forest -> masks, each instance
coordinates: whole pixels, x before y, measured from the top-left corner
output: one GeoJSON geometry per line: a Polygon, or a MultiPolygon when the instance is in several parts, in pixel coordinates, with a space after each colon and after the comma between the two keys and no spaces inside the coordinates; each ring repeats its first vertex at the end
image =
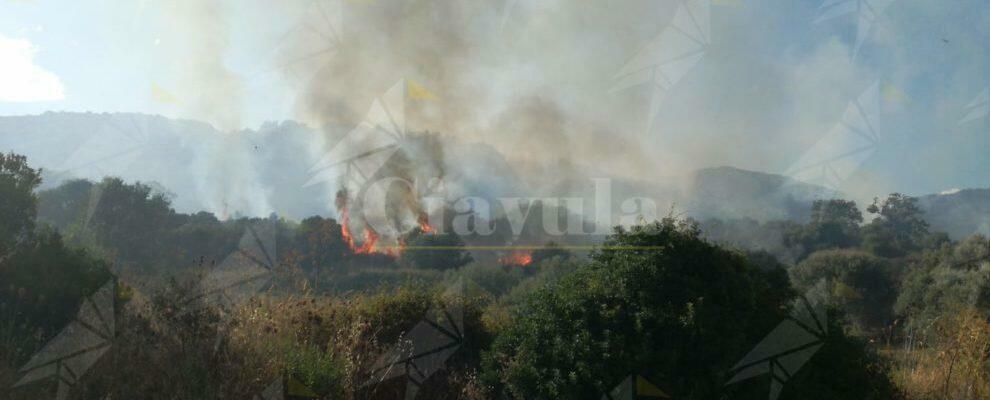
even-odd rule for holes
{"type": "MultiPolygon", "coordinates": [[[[398,248],[384,249],[352,236],[346,221],[316,216],[297,221],[275,215],[266,218],[218,217],[210,213],[176,213],[168,196],[145,184],[109,177],[97,182],[74,179],[41,191],[42,175],[24,156],[0,154],[0,386],[3,399],[75,398],[516,399],[775,399],[973,399],[990,397],[990,240],[977,233],[958,241],[929,227],[915,198],[895,193],[864,206],[842,199],[814,200],[807,221],[696,220],[674,214],[622,228],[589,246],[576,246],[566,238],[529,237],[530,245],[492,256],[474,239],[428,224],[405,233],[398,248]]],[[[490,221],[497,235],[512,236],[499,221],[490,221]]],[[[560,211],[532,203],[538,213],[560,211]]]]}

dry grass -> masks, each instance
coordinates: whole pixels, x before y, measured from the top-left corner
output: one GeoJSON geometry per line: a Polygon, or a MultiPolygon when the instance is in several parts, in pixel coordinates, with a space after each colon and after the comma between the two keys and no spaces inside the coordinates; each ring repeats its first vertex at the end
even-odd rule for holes
{"type": "Polygon", "coordinates": [[[987,364],[987,359],[990,352],[990,324],[982,314],[970,308],[966,308],[954,313],[946,313],[929,328],[927,333],[921,337],[922,347],[909,352],[903,352],[898,356],[899,362],[894,374],[895,380],[910,399],[923,400],[942,400],[981,399],[990,398],[990,369],[987,364]]]}
{"type": "MultiPolygon", "coordinates": [[[[406,287],[394,291],[329,297],[295,297],[263,294],[223,315],[216,309],[206,308],[190,313],[177,311],[176,299],[183,297],[181,292],[159,295],[144,312],[124,312],[118,319],[118,336],[112,347],[72,390],[70,398],[146,398],[165,399],[188,398],[253,398],[276,380],[287,376],[311,389],[325,399],[352,399],[401,398],[406,385],[404,377],[367,386],[374,363],[426,314],[428,309],[439,304],[463,308],[466,339],[454,357],[448,360],[446,370],[431,376],[420,391],[420,398],[453,399],[479,399],[486,398],[475,377],[481,349],[491,337],[483,313],[491,299],[442,296],[439,290],[423,287],[406,287]]],[[[21,387],[8,395],[16,399],[53,397],[54,381],[21,387]]],[[[16,377],[12,366],[0,362],[0,385],[5,388],[16,377]]]]}

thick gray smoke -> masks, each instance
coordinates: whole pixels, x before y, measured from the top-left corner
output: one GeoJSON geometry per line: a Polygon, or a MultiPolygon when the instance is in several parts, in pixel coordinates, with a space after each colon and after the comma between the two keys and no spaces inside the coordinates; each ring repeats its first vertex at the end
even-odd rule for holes
{"type": "MultiPolygon", "coordinates": [[[[627,62],[669,24],[678,11],[678,4],[659,5],[647,1],[609,5],[598,2],[446,2],[422,1],[339,2],[323,1],[289,11],[300,23],[281,42],[277,62],[296,94],[296,118],[322,130],[328,153],[356,125],[368,119],[376,101],[396,85],[404,85],[403,128],[406,132],[440,132],[438,145],[407,147],[410,171],[401,171],[402,166],[389,165],[389,175],[403,178],[423,175],[421,165],[437,165],[448,197],[505,195],[594,197],[592,178],[613,178],[617,197],[647,196],[667,206],[675,201],[668,191],[656,190],[660,186],[670,187],[674,179],[685,176],[689,167],[668,158],[651,121],[650,104],[655,90],[650,81],[616,88],[616,76],[627,62]],[[652,23],[634,22],[645,13],[656,17],[652,23]],[[501,156],[485,155],[485,145],[501,156]]],[[[343,182],[325,181],[327,194],[343,189],[343,182]]],[[[710,18],[707,1],[703,3],[699,17],[710,18]]],[[[699,21],[706,33],[709,22],[699,21]]]]}
{"type": "Polygon", "coordinates": [[[180,106],[188,113],[200,116],[217,128],[222,133],[198,138],[202,143],[192,148],[196,154],[189,168],[198,172],[192,174],[199,200],[205,208],[225,217],[232,214],[263,215],[275,211],[269,201],[273,188],[264,186],[260,181],[253,158],[253,149],[245,134],[236,132],[242,127],[246,91],[243,78],[226,66],[232,41],[231,14],[234,4],[223,2],[203,2],[192,0],[183,0],[159,4],[167,21],[173,22],[171,33],[176,43],[186,50],[187,57],[174,60],[176,91],[184,94],[180,106]]]}
{"type": "MultiPolygon", "coordinates": [[[[334,42],[336,54],[307,74],[294,67],[290,79],[307,79],[294,85],[299,88],[298,117],[315,126],[352,126],[364,118],[373,100],[404,78],[410,89],[405,111],[408,130],[441,132],[464,141],[480,141],[494,146],[514,162],[536,165],[578,164],[593,166],[600,173],[628,177],[656,170],[655,157],[650,156],[653,140],[642,128],[646,119],[637,88],[621,93],[609,93],[612,77],[642,43],[621,19],[645,12],[656,15],[657,27],[672,16],[673,8],[631,4],[609,5],[587,2],[580,6],[569,3],[491,2],[382,1],[378,2],[342,2],[338,42],[334,42]],[[592,17],[607,12],[610,16],[596,22],[592,17]]],[[[283,60],[296,60],[322,47],[321,43],[308,42],[288,47],[295,50],[282,54],[283,60]]]]}

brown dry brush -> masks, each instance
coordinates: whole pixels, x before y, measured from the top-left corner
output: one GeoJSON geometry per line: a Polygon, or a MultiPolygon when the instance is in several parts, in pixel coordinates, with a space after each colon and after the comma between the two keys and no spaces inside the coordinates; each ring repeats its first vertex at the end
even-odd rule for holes
{"type": "Polygon", "coordinates": [[[985,315],[974,309],[967,307],[954,312],[945,313],[933,323],[921,337],[920,344],[916,349],[905,352],[897,369],[895,378],[910,399],[925,400],[948,400],[983,399],[990,398],[990,366],[987,361],[990,354],[990,324],[985,315]]]}
{"type": "MultiPolygon", "coordinates": [[[[190,287],[174,287],[158,295],[144,309],[127,304],[117,320],[117,336],[110,350],[88,371],[71,391],[71,399],[122,399],[253,398],[276,380],[287,376],[311,389],[325,399],[401,398],[406,384],[403,377],[373,385],[366,384],[378,358],[402,338],[404,333],[421,321],[430,307],[438,304],[455,305],[463,309],[466,340],[447,364],[447,369],[431,376],[420,392],[420,398],[453,399],[479,399],[487,397],[476,379],[481,350],[487,347],[493,337],[483,315],[491,299],[479,297],[444,298],[438,289],[412,286],[370,294],[300,297],[262,293],[246,303],[226,312],[214,307],[203,307],[190,311],[178,306],[190,287]]],[[[55,386],[52,382],[18,390],[13,398],[43,398],[54,393],[55,386]]],[[[10,370],[0,370],[3,376],[11,375],[10,370]]]]}
{"type": "Polygon", "coordinates": [[[336,297],[265,299],[249,309],[251,314],[238,319],[245,322],[231,332],[231,344],[251,353],[277,360],[278,368],[318,393],[333,399],[371,398],[400,398],[406,381],[401,377],[378,385],[369,385],[370,372],[375,368],[379,357],[404,338],[404,334],[421,320],[432,306],[441,303],[452,306],[455,301],[464,312],[466,339],[457,355],[448,361],[448,369],[433,376],[421,392],[423,398],[451,399],[474,398],[466,395],[477,391],[474,378],[480,358],[480,349],[486,346],[492,336],[482,322],[483,298],[442,298],[437,291],[413,287],[387,292],[336,297]]]}

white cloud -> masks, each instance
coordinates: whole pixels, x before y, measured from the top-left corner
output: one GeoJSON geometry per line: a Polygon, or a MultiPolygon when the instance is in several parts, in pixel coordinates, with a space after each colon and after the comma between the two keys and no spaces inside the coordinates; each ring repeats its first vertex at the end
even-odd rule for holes
{"type": "Polygon", "coordinates": [[[0,102],[28,102],[61,100],[65,97],[63,85],[57,75],[34,64],[34,57],[39,49],[27,39],[14,39],[0,35],[0,102]]]}

